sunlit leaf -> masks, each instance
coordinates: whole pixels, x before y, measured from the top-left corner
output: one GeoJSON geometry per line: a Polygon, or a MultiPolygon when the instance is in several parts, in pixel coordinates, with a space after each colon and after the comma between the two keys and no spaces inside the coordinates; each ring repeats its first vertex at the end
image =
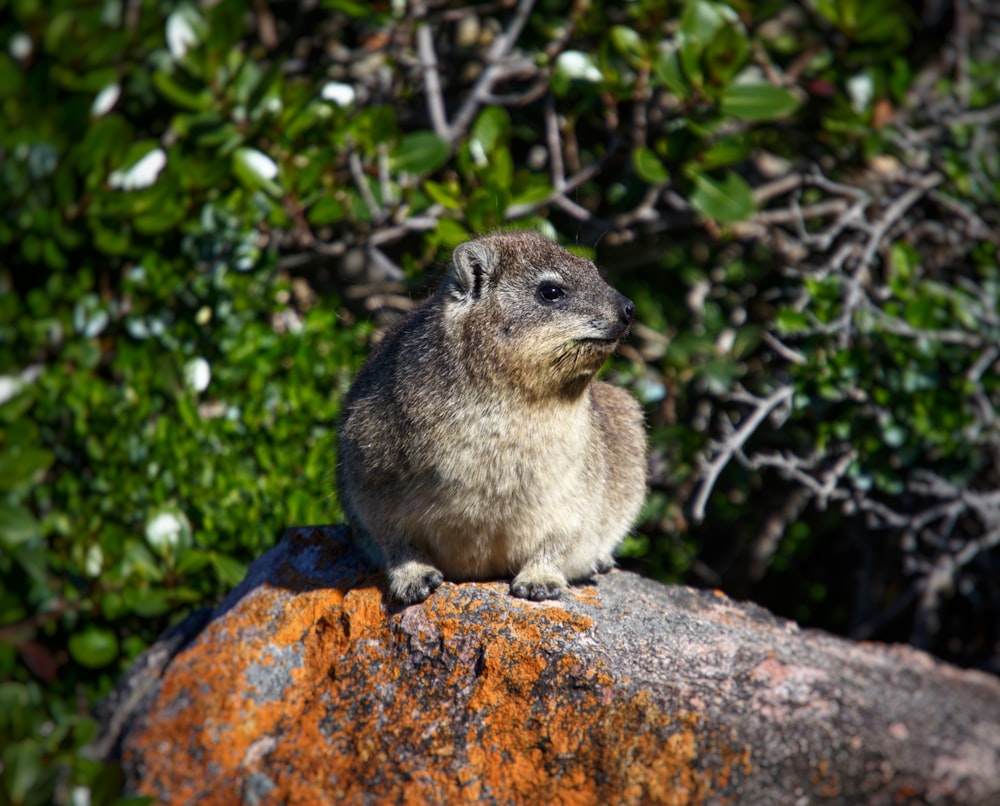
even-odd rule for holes
{"type": "Polygon", "coordinates": [[[575,80],[594,83],[601,82],[604,77],[591,55],[581,51],[573,50],[562,51],[556,61],[556,74],[567,80],[575,80]]]}
{"type": "Polygon", "coordinates": [[[111,663],[118,657],[119,649],[118,639],[115,633],[110,629],[93,626],[74,633],[69,637],[68,646],[70,654],[75,661],[89,668],[101,668],[111,663]]]}
{"type": "Polygon", "coordinates": [[[695,189],[689,200],[692,206],[700,213],[717,221],[725,223],[741,221],[753,214],[755,207],[751,188],[743,178],[730,171],[720,180],[697,172],[693,177],[695,189]]]}
{"type": "Polygon", "coordinates": [[[276,181],[278,174],[278,166],[271,158],[256,149],[245,147],[236,150],[233,155],[232,162],[233,173],[242,184],[252,190],[263,189],[273,196],[278,196],[282,193],[280,187],[276,181]]]}
{"type": "Polygon", "coordinates": [[[0,501],[0,545],[7,551],[14,551],[18,545],[34,540],[41,535],[40,525],[28,508],[0,501]]]}
{"type": "Polygon", "coordinates": [[[683,74],[678,57],[678,53],[675,48],[663,49],[658,55],[654,64],[654,71],[656,76],[668,89],[681,98],[686,96],[690,88],[683,74]]]}
{"type": "Polygon", "coordinates": [[[343,204],[335,198],[331,196],[324,196],[319,199],[310,208],[307,215],[309,222],[316,226],[320,226],[332,224],[342,220],[345,214],[345,210],[343,204]]]}
{"type": "Polygon", "coordinates": [[[651,184],[660,184],[667,181],[669,177],[668,171],[654,152],[649,147],[641,147],[633,150],[633,165],[638,175],[645,181],[651,184]]]}
{"type": "Polygon", "coordinates": [[[480,112],[470,132],[470,140],[478,143],[484,154],[490,155],[499,143],[507,138],[511,124],[509,114],[502,107],[486,107],[480,112]]]}
{"type": "Polygon", "coordinates": [[[611,40],[616,49],[634,65],[640,62],[645,56],[645,47],[641,37],[634,29],[623,25],[614,25],[610,31],[611,40]]]}
{"type": "Polygon", "coordinates": [[[788,116],[799,107],[799,99],[794,93],[786,89],[766,84],[737,84],[726,87],[721,96],[721,111],[726,115],[749,121],[763,121],[772,120],[788,116]]]}
{"type": "Polygon", "coordinates": [[[390,168],[396,172],[403,172],[413,175],[423,175],[434,171],[446,162],[450,154],[449,146],[445,141],[431,131],[418,131],[405,136],[397,147],[390,153],[390,168]]]}
{"type": "Polygon", "coordinates": [[[791,334],[801,332],[807,330],[810,325],[808,317],[800,311],[789,308],[784,308],[779,313],[776,319],[776,325],[779,333],[786,334],[791,334]]]}
{"type": "Polygon", "coordinates": [[[247,564],[218,552],[212,552],[210,556],[211,564],[222,583],[227,586],[234,586],[240,582],[246,574],[247,564]]]}

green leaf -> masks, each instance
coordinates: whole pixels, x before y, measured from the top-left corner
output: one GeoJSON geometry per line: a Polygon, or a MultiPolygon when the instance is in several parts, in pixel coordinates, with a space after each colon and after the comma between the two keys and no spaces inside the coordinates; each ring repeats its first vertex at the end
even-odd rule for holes
{"type": "Polygon", "coordinates": [[[233,173],[244,186],[251,190],[258,190],[262,189],[272,196],[277,197],[281,195],[281,189],[276,181],[278,177],[278,167],[270,157],[256,149],[245,147],[236,150],[233,155],[232,164],[233,173]]]}
{"type": "Polygon", "coordinates": [[[36,801],[39,791],[44,791],[46,772],[42,757],[44,750],[39,742],[32,740],[8,743],[4,748],[0,762],[3,768],[3,777],[0,783],[0,797],[4,803],[31,803],[36,801]],[[34,792],[35,798],[31,797],[34,792]]]}
{"type": "Polygon", "coordinates": [[[729,223],[744,220],[756,210],[750,186],[736,173],[728,172],[721,181],[699,173],[694,174],[695,189],[689,200],[692,206],[701,214],[722,223],[729,223]]]}
{"type": "Polygon", "coordinates": [[[723,3],[715,2],[708,0],[690,0],[686,4],[681,20],[681,32],[685,39],[695,39],[703,44],[707,43],[726,22],[735,18],[735,12],[723,3]]]}
{"type": "Polygon", "coordinates": [[[106,176],[108,164],[121,164],[123,154],[127,154],[135,138],[135,133],[127,121],[119,114],[112,112],[105,117],[96,121],[90,126],[76,149],[76,153],[81,165],[87,170],[92,172],[93,179],[103,181],[106,176]]]}
{"type": "Polygon", "coordinates": [[[335,223],[343,219],[345,212],[343,204],[332,196],[323,196],[314,203],[310,208],[308,212],[307,217],[310,223],[315,226],[321,226],[335,223]]]}
{"type": "MultiPolygon", "coordinates": [[[[18,387],[14,392],[12,397],[0,405],[0,423],[9,424],[18,422],[22,417],[26,417],[27,412],[36,402],[35,392],[33,388],[18,387]]],[[[0,456],[0,465],[6,452],[5,450],[0,456]]],[[[33,434],[31,442],[37,438],[33,434]]]]}
{"type": "Polygon", "coordinates": [[[939,310],[939,301],[927,293],[915,298],[906,305],[904,316],[908,324],[917,329],[928,328],[934,328],[936,316],[939,310]]]}
{"type": "Polygon", "coordinates": [[[47,449],[30,446],[25,446],[14,444],[7,447],[0,455],[0,489],[11,489],[18,486],[30,484],[38,474],[48,469],[55,460],[54,454],[47,449]]]}
{"type": "Polygon", "coordinates": [[[152,187],[143,192],[141,211],[131,220],[136,233],[149,234],[160,234],[177,228],[188,212],[182,203],[184,196],[178,190],[176,178],[169,176],[159,181],[152,187]]]}
{"type": "Polygon", "coordinates": [[[382,143],[394,140],[398,132],[396,120],[393,108],[387,105],[374,105],[359,110],[353,119],[349,130],[352,136],[360,143],[382,143]]]}
{"type": "Polygon", "coordinates": [[[660,184],[666,182],[669,178],[669,173],[655,153],[649,147],[638,147],[633,152],[633,165],[638,175],[645,181],[651,184],[660,184]]]}
{"type": "Polygon", "coordinates": [[[161,70],[153,75],[152,83],[161,94],[174,105],[188,110],[201,112],[209,110],[213,102],[212,94],[205,86],[195,89],[184,86],[181,78],[172,72],[161,70]]]}
{"type": "Polygon", "coordinates": [[[238,145],[241,139],[241,135],[237,127],[216,111],[175,116],[173,125],[179,136],[193,138],[199,145],[209,148],[220,148],[226,152],[231,150],[230,145],[238,145]]]}
{"type": "Polygon", "coordinates": [[[660,52],[654,64],[654,72],[657,78],[672,92],[680,98],[685,98],[690,90],[681,68],[676,49],[667,49],[660,52]]]}
{"type": "Polygon", "coordinates": [[[485,174],[489,185],[499,191],[509,191],[513,180],[513,159],[508,148],[502,147],[495,150],[488,164],[488,170],[485,174]]]}
{"type": "Polygon", "coordinates": [[[221,582],[227,586],[234,586],[243,580],[246,574],[247,568],[246,564],[228,556],[213,551],[210,556],[212,565],[221,582]]]}
{"type": "Polygon", "coordinates": [[[494,186],[490,187],[478,188],[469,196],[465,209],[466,221],[471,230],[483,232],[499,227],[504,223],[504,213],[509,202],[509,194],[505,194],[502,189],[494,186]]]}
{"type": "Polygon", "coordinates": [[[131,243],[131,237],[129,228],[125,227],[118,229],[103,226],[100,222],[93,220],[91,224],[93,228],[94,243],[98,250],[109,255],[122,255],[126,253],[131,243]]]}
{"type": "Polygon", "coordinates": [[[461,199],[449,188],[442,184],[428,180],[423,183],[423,188],[430,198],[435,202],[450,210],[459,210],[461,206],[461,199]]]}
{"type": "Polygon", "coordinates": [[[544,201],[552,195],[553,190],[551,184],[544,178],[533,175],[530,176],[526,185],[516,190],[511,200],[511,206],[526,205],[534,205],[544,201]]]}
{"type": "Polygon", "coordinates": [[[27,508],[0,501],[0,544],[6,551],[12,551],[18,546],[41,536],[41,528],[34,516],[27,508]]]}
{"type": "Polygon", "coordinates": [[[163,571],[160,564],[146,546],[134,541],[126,542],[122,555],[121,570],[120,574],[122,578],[131,578],[139,580],[159,581],[163,576],[163,571]]]}
{"type": "Polygon", "coordinates": [[[749,84],[747,85],[729,85],[723,92],[721,98],[721,111],[726,115],[749,121],[768,121],[784,117],[795,111],[799,105],[799,99],[789,90],[767,84],[749,84]]]}
{"type": "Polygon", "coordinates": [[[54,269],[59,270],[65,268],[67,264],[67,260],[65,256],[54,241],[50,239],[46,239],[43,244],[42,254],[43,259],[48,266],[54,269]]]}
{"type": "Polygon", "coordinates": [[[737,19],[727,19],[725,24],[715,33],[705,50],[702,61],[707,68],[712,88],[727,85],[744,65],[749,55],[751,46],[746,30],[737,19]]]}
{"type": "Polygon", "coordinates": [[[101,668],[111,663],[118,657],[119,647],[117,636],[112,630],[92,626],[74,634],[69,639],[68,646],[70,654],[75,661],[89,668],[101,668]]]}
{"type": "Polygon", "coordinates": [[[604,79],[604,75],[595,63],[591,54],[576,50],[568,50],[563,52],[557,57],[553,77],[553,90],[559,95],[569,91],[572,82],[583,82],[593,84],[601,83],[604,79]]]}
{"type": "Polygon", "coordinates": [[[922,258],[919,252],[912,247],[901,242],[892,243],[890,251],[890,269],[887,279],[890,287],[896,297],[904,301],[912,299],[917,292],[917,285],[914,281],[918,277],[922,258]]]}
{"type": "Polygon", "coordinates": [[[435,229],[435,236],[439,243],[449,248],[453,248],[463,242],[469,239],[469,232],[456,221],[449,218],[441,218],[438,223],[435,229]]]}
{"type": "Polygon", "coordinates": [[[397,147],[390,153],[390,166],[393,171],[419,175],[430,173],[445,164],[451,154],[448,144],[431,131],[418,131],[405,136],[397,147]]]}
{"type": "Polygon", "coordinates": [[[477,142],[486,156],[490,156],[499,143],[505,142],[509,134],[511,123],[508,113],[502,107],[486,107],[480,112],[470,132],[470,140],[477,142]]]}
{"type": "Polygon", "coordinates": [[[15,96],[20,91],[23,84],[26,73],[14,63],[14,62],[5,52],[0,54],[0,98],[15,96]]]}
{"type": "Polygon", "coordinates": [[[132,604],[132,612],[141,617],[150,618],[166,614],[173,608],[168,592],[160,589],[153,589],[137,593],[132,604]]]}
{"type": "Polygon", "coordinates": [[[709,171],[714,169],[733,165],[746,159],[752,148],[752,142],[742,133],[738,135],[726,136],[719,139],[700,155],[698,163],[700,171],[709,171]]]}
{"type": "Polygon", "coordinates": [[[353,0],[323,0],[322,7],[335,11],[341,12],[350,17],[359,19],[372,17],[373,11],[369,3],[356,2],[353,0]]]}
{"type": "Polygon", "coordinates": [[[726,357],[711,357],[698,371],[698,375],[712,394],[721,395],[729,390],[738,374],[738,367],[736,362],[726,357]]]}
{"type": "Polygon", "coordinates": [[[176,567],[176,573],[190,577],[198,573],[211,564],[211,558],[210,553],[196,549],[188,549],[182,553],[176,567]]]}
{"type": "Polygon", "coordinates": [[[780,310],[775,322],[778,332],[782,334],[788,334],[799,333],[808,330],[810,325],[808,317],[803,312],[788,308],[780,310]]]}
{"type": "Polygon", "coordinates": [[[707,0],[695,0],[686,3],[681,19],[679,57],[684,73],[693,85],[700,87],[704,80],[702,57],[719,30],[735,17],[733,10],[721,3],[711,2],[707,0]]]}
{"type": "Polygon", "coordinates": [[[612,43],[618,52],[625,56],[633,66],[642,61],[646,55],[646,48],[639,34],[631,28],[621,25],[616,25],[611,28],[610,36],[612,43]]]}

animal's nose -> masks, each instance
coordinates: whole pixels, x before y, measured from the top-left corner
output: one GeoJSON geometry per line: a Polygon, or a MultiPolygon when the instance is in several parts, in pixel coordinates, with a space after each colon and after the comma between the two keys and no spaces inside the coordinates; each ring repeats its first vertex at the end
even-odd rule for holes
{"type": "Polygon", "coordinates": [[[630,324],[635,316],[635,305],[631,300],[623,296],[620,296],[619,311],[622,322],[626,324],[630,324]]]}

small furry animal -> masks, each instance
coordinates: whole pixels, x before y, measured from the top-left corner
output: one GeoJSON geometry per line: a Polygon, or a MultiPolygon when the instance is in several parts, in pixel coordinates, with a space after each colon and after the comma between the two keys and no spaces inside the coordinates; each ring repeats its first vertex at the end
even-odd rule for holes
{"type": "Polygon", "coordinates": [[[362,368],[347,396],[339,436],[337,479],[339,498],[357,544],[387,570],[389,595],[407,605],[425,600],[442,582],[512,577],[511,594],[531,600],[558,598],[570,580],[582,580],[613,567],[612,554],[638,515],[646,489],[646,438],[640,406],[626,391],[593,378],[630,329],[635,305],[603,281],[593,263],[574,256],[543,236],[527,232],[494,233],[459,245],[440,289],[386,336],[362,368]]]}

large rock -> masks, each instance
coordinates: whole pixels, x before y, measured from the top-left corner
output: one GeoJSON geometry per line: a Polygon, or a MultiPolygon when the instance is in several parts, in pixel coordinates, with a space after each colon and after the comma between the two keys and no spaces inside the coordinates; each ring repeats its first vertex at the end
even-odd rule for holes
{"type": "Polygon", "coordinates": [[[402,608],[384,603],[381,580],[354,554],[341,528],[295,529],[251,568],[247,578],[215,613],[192,620],[163,638],[120,684],[108,713],[107,752],[120,757],[129,787],[165,803],[565,803],[1000,803],[1000,680],[946,666],[913,649],[858,644],[801,629],[756,607],[683,587],[668,587],[617,570],[555,602],[532,603],[510,597],[505,583],[444,585],[423,604],[402,608]]]}

